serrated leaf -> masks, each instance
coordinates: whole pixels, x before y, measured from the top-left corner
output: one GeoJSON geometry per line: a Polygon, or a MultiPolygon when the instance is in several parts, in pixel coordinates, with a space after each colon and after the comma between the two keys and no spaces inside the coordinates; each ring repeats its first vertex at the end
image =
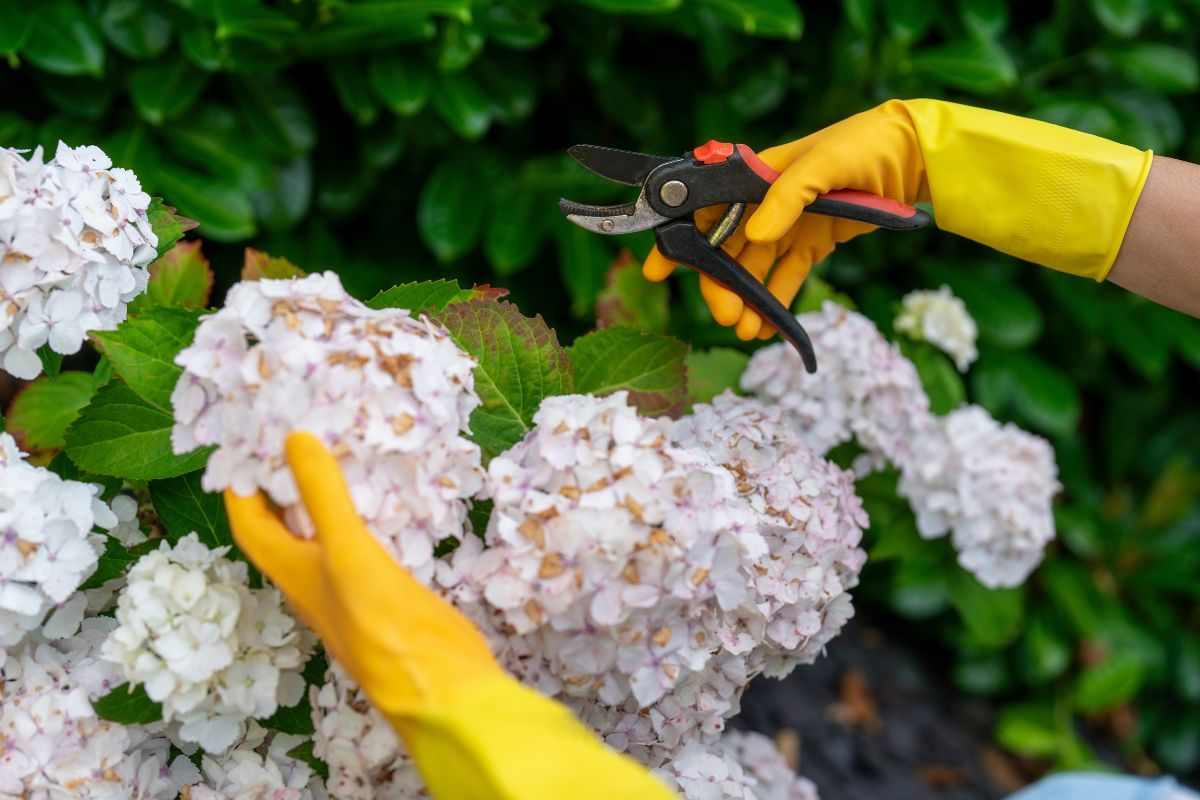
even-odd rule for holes
{"type": "Polygon", "coordinates": [[[157,63],[140,66],[134,70],[130,78],[130,97],[139,115],[150,124],[158,126],[181,115],[188,110],[203,90],[208,80],[208,73],[195,68],[188,61],[175,57],[157,63]]]}
{"type": "Polygon", "coordinates": [[[475,290],[461,289],[455,280],[439,279],[439,280],[414,282],[398,285],[381,292],[366,303],[370,308],[379,309],[394,307],[408,309],[414,312],[440,312],[450,304],[473,299],[476,295],[475,290]]]}
{"type": "Polygon", "coordinates": [[[417,207],[417,225],[423,241],[442,263],[454,261],[473,249],[481,232],[486,206],[486,193],[480,190],[478,174],[474,162],[468,159],[456,159],[439,164],[422,188],[417,207]]]}
{"type": "Polygon", "coordinates": [[[171,410],[170,396],[182,371],[175,363],[175,358],[181,350],[190,344],[199,321],[199,314],[193,310],[163,307],[154,307],[126,320],[114,331],[94,332],[93,336],[116,372],[130,389],[148,403],[169,414],[171,410]]]}
{"type": "Polygon", "coordinates": [[[575,373],[575,387],[578,392],[601,396],[628,390],[630,402],[644,414],[651,416],[675,414],[681,410],[687,400],[687,373],[685,359],[688,349],[686,344],[670,336],[648,333],[625,327],[611,327],[582,336],[568,350],[575,373]]]}
{"type": "Polygon", "coordinates": [[[705,403],[728,389],[738,394],[740,378],[749,362],[749,356],[743,352],[729,348],[714,348],[704,351],[690,351],[686,358],[688,386],[688,399],[693,403],[705,403]]]}
{"type": "Polygon", "coordinates": [[[432,85],[433,73],[425,64],[402,55],[392,54],[381,55],[373,57],[368,69],[368,78],[375,93],[392,112],[404,116],[414,116],[426,105],[432,85]]]}
{"type": "Polygon", "coordinates": [[[207,306],[211,293],[214,276],[209,263],[201,249],[201,241],[189,242],[179,242],[172,249],[152,263],[149,268],[150,277],[146,292],[130,304],[130,313],[135,314],[153,306],[201,309],[207,306]]]}
{"type": "Polygon", "coordinates": [[[623,251],[610,268],[606,280],[607,286],[596,299],[596,319],[598,328],[623,325],[651,332],[661,333],[666,331],[669,319],[669,289],[666,283],[653,283],[644,279],[639,266],[628,251],[623,251]]]}
{"type": "Polygon", "coordinates": [[[1019,588],[989,589],[982,584],[972,575],[962,570],[957,570],[950,581],[950,598],[975,643],[982,647],[991,649],[1002,647],[1015,639],[1021,632],[1024,611],[1023,590],[1019,588]]]}
{"type": "Polygon", "coordinates": [[[45,344],[38,348],[36,352],[41,362],[44,374],[52,377],[60,374],[63,355],[51,349],[49,345],[45,344]]]}
{"type": "Polygon", "coordinates": [[[149,486],[150,496],[156,513],[164,526],[167,539],[173,543],[192,532],[197,533],[201,541],[212,549],[233,544],[232,534],[221,495],[205,491],[201,484],[201,470],[169,479],[150,481],[149,486]]]}
{"type": "Polygon", "coordinates": [[[185,232],[196,227],[196,223],[175,213],[175,209],[164,204],[161,198],[153,197],[147,212],[148,219],[155,234],[158,239],[157,256],[161,257],[172,248],[182,237],[185,232]]]}
{"type": "Polygon", "coordinates": [[[142,685],[132,687],[127,682],[115,688],[105,695],[94,701],[92,706],[99,718],[126,725],[147,724],[163,719],[161,704],[151,700],[142,685]]]}
{"type": "Polygon", "coordinates": [[[57,450],[64,446],[64,436],[67,429],[90,400],[96,389],[92,375],[84,372],[71,371],[54,376],[44,375],[19,391],[9,407],[6,420],[8,432],[14,436],[22,450],[28,452],[57,450]]]}
{"type": "Polygon", "coordinates": [[[122,382],[112,382],[100,389],[66,434],[66,452],[77,466],[88,472],[133,480],[148,480],[174,477],[203,467],[212,448],[197,449],[182,455],[174,455],[171,444],[172,415],[168,409],[164,410],[145,401],[122,382]]]}
{"type": "MultiPolygon", "coordinates": [[[[48,72],[61,75],[102,75],[105,63],[105,49],[102,36],[94,21],[93,16],[85,11],[76,0],[45,0],[39,3],[35,14],[27,10],[15,16],[29,15],[34,18],[34,24],[22,47],[22,54],[34,65],[48,72]]],[[[13,17],[7,16],[3,19],[5,28],[13,17]]]]}
{"type": "Polygon", "coordinates": [[[272,256],[267,253],[247,247],[244,252],[242,269],[240,274],[241,280],[278,279],[288,279],[304,277],[306,273],[286,258],[272,256]]]}
{"type": "MultiPolygon", "coordinates": [[[[105,539],[103,553],[99,556],[96,569],[80,587],[82,590],[97,588],[114,579],[123,576],[132,565],[144,555],[158,548],[160,540],[150,540],[132,547],[127,547],[111,536],[105,539]]],[[[88,476],[82,475],[73,475],[67,479],[78,480],[88,476]]]]}
{"type": "Polygon", "coordinates": [[[575,385],[570,358],[541,316],[525,317],[509,302],[489,300],[471,300],[450,305],[437,317],[459,346],[476,358],[475,387],[482,403],[471,415],[470,425],[473,438],[490,457],[517,443],[532,427],[533,416],[544,397],[571,393],[575,385]]]}

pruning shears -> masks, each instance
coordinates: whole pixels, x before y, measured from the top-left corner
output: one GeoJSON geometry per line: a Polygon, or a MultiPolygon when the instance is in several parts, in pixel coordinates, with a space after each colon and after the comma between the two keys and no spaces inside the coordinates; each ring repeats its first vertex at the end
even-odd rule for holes
{"type": "MultiPolygon", "coordinates": [[[[809,374],[816,371],[816,359],[810,339],[793,314],[771,294],[761,282],[721,249],[721,244],[735,231],[748,203],[760,202],[779,175],[748,146],[712,140],[678,157],[665,157],[592,145],[574,145],[567,152],[591,172],[612,181],[642,188],[635,202],[609,206],[588,205],[562,199],[559,207],[569,220],[590,231],[611,235],[654,229],[658,250],[667,258],[702,272],[733,292],[770,324],[798,351],[809,374]],[[692,222],[692,214],[701,207],[729,203],[727,211],[706,236],[692,222]]],[[[819,196],[804,212],[861,221],[891,230],[913,230],[925,227],[931,219],[926,212],[879,195],[855,190],[836,190],[819,196]]]]}

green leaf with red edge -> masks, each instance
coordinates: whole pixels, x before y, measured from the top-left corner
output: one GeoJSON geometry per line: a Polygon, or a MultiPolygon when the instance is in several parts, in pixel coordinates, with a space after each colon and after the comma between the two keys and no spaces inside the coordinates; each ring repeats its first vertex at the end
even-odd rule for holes
{"type": "MultiPolygon", "coordinates": [[[[456,281],[444,279],[401,284],[380,292],[365,304],[374,309],[393,308],[404,308],[414,312],[440,312],[450,304],[484,297],[479,289],[461,289],[456,281]]],[[[502,296],[506,290],[498,290],[502,296]]],[[[493,291],[484,288],[483,292],[493,291]]]]}
{"type": "Polygon", "coordinates": [[[483,404],[472,413],[470,424],[472,436],[490,458],[518,442],[532,427],[533,416],[544,398],[574,391],[574,377],[568,352],[561,347],[554,332],[540,316],[526,317],[511,303],[489,299],[452,303],[436,316],[458,345],[476,359],[475,388],[483,404]]]}
{"type": "Polygon", "coordinates": [[[128,310],[134,314],[153,306],[164,306],[197,309],[205,308],[210,298],[214,276],[208,260],[201,251],[201,241],[179,242],[172,249],[152,263],[149,268],[150,278],[146,292],[135,299],[128,310]]]}
{"type": "Polygon", "coordinates": [[[278,279],[286,279],[302,277],[307,273],[285,258],[272,256],[264,252],[247,247],[244,254],[243,267],[241,273],[241,280],[278,279]]]}
{"type": "Polygon", "coordinates": [[[653,416],[679,414],[687,400],[687,372],[685,360],[688,349],[686,344],[670,336],[648,333],[625,327],[610,327],[584,336],[576,340],[569,351],[575,374],[576,390],[582,393],[605,395],[624,390],[629,392],[629,400],[644,414],[653,416]]]}
{"type": "Polygon", "coordinates": [[[176,243],[181,239],[184,233],[197,227],[198,223],[177,214],[174,208],[165,205],[161,198],[154,197],[151,201],[147,214],[151,227],[158,239],[157,254],[160,257],[173,248],[176,243]]]}
{"type": "Polygon", "coordinates": [[[652,283],[644,279],[639,266],[628,251],[624,250],[610,268],[606,278],[606,287],[598,296],[596,302],[597,327],[605,328],[617,325],[624,325],[652,332],[661,333],[666,331],[669,319],[669,290],[666,283],[652,283]]]}
{"type": "Polygon", "coordinates": [[[52,376],[45,375],[26,386],[15,396],[8,410],[7,421],[8,429],[23,450],[30,453],[54,451],[64,447],[66,430],[90,401],[96,389],[94,378],[87,372],[71,371],[52,376]]]}

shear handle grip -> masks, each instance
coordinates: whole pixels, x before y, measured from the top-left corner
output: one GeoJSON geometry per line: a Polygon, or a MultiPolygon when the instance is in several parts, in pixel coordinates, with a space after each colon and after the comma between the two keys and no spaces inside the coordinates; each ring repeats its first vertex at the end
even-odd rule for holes
{"type": "Polygon", "coordinates": [[[688,266],[707,275],[742,298],[745,303],[775,328],[799,353],[807,371],[813,374],[817,368],[813,346],[806,332],[795,316],[772,295],[762,283],[721,249],[712,247],[690,220],[675,220],[655,228],[657,246],[662,255],[671,260],[688,266]]]}

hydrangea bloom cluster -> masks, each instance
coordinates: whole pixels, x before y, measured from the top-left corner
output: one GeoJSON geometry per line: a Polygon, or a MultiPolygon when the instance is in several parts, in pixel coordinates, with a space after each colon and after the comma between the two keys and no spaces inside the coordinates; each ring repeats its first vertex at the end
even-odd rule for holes
{"type": "Polygon", "coordinates": [[[489,464],[489,487],[495,503],[487,534],[488,548],[477,558],[470,575],[487,603],[498,609],[516,634],[537,634],[539,651],[566,695],[591,698],[616,707],[632,697],[640,708],[649,707],[691,675],[704,669],[712,654],[723,646],[750,649],[734,633],[741,615],[754,613],[748,585],[753,563],[767,552],[750,506],[738,496],[733,476],[700,451],[671,444],[669,421],[643,418],[628,404],[625,392],[608,397],[566,396],[544,400],[525,439],[489,464]]]}
{"type": "Polygon", "coordinates": [[[754,643],[748,671],[782,677],[799,664],[812,662],[853,613],[848,591],[855,586],[867,554],[858,546],[869,520],[855,491],[854,476],[813,453],[779,407],[727,392],[707,404],[698,404],[690,415],[676,422],[671,436],[678,444],[702,449],[734,475],[739,493],[748,500],[758,516],[758,529],[767,541],[768,552],[754,562],[751,575],[756,615],[746,620],[737,635],[754,643]]]}
{"type": "Polygon", "coordinates": [[[281,597],[275,588],[248,589],[246,564],[224,558],[228,548],[208,549],[193,532],[172,546],[165,542],[132,565],[118,599],[116,618],[119,624],[102,646],[102,657],[119,665],[125,678],[133,684],[143,684],[150,698],[162,704],[164,721],[178,720],[180,739],[197,743],[210,753],[226,750],[243,732],[246,719],[270,717],[280,705],[293,706],[303,695],[303,682],[299,674],[308,647],[293,619],[283,610],[281,597]]]}
{"type": "Polygon", "coordinates": [[[854,436],[866,452],[870,467],[889,462],[901,471],[900,491],[912,503],[922,534],[930,538],[950,533],[961,564],[987,586],[1011,586],[1020,583],[1040,560],[1044,545],[1054,534],[1051,500],[1059,489],[1052,447],[1043,440],[1010,425],[1002,427],[981,408],[958,409],[947,417],[937,417],[928,412],[928,400],[913,367],[866,318],[828,302],[820,313],[801,315],[800,320],[812,335],[823,364],[819,377],[804,374],[797,353],[783,344],[758,350],[742,377],[742,387],[779,406],[817,452],[854,436]]]}
{"type": "Polygon", "coordinates": [[[942,286],[938,291],[924,290],[911,292],[902,299],[901,310],[893,323],[897,331],[907,334],[915,339],[928,341],[951,356],[960,372],[965,372],[978,356],[976,342],[978,333],[976,324],[962,300],[955,296],[948,287],[942,286]]]}
{"type": "Polygon", "coordinates": [[[308,740],[303,736],[281,733],[270,734],[258,725],[251,723],[247,734],[234,748],[221,755],[205,754],[201,760],[201,775],[196,776],[196,782],[185,787],[185,800],[323,800],[328,797],[321,779],[306,762],[287,754],[308,740]]]}
{"type": "Polygon", "coordinates": [[[172,440],[177,453],[202,445],[217,444],[202,479],[210,492],[230,487],[241,495],[263,488],[275,502],[288,509],[293,528],[309,528],[283,453],[285,437],[298,428],[319,436],[338,458],[359,512],[398,560],[425,581],[433,575],[433,547],[444,537],[461,537],[467,515],[466,499],[476,494],[482,485],[479,448],[463,436],[472,410],[480,403],[473,386],[473,362],[439,326],[404,309],[373,310],[348,296],[333,272],[293,280],[244,281],[230,290],[224,308],[202,320],[192,344],[176,360],[185,370],[172,395],[175,418],[172,440]]]}
{"type": "Polygon", "coordinates": [[[39,146],[28,159],[19,151],[0,147],[0,363],[5,371],[21,379],[35,378],[43,369],[36,350],[47,343],[53,351],[67,355],[79,351],[87,331],[114,329],[125,317],[127,304],[146,288],[149,276],[145,267],[155,258],[158,241],[147,216],[150,200],[132,171],[115,167],[101,148],[90,146],[71,148],[59,142],[54,158],[46,162],[39,146]]]}
{"type": "Polygon", "coordinates": [[[0,432],[0,664],[5,648],[15,646],[28,632],[41,625],[51,607],[65,603],[96,566],[103,537],[93,533],[93,527],[112,528],[119,522],[111,509],[100,499],[98,486],[63,479],[49,470],[29,464],[9,434],[0,432]]]}
{"type": "Polygon", "coordinates": [[[1023,582],[1041,560],[1044,546],[1053,538],[1055,530],[1051,502],[1059,487],[1054,453],[1049,443],[1010,424],[1000,425],[984,409],[967,405],[942,418],[918,441],[913,460],[904,470],[897,490],[912,503],[920,533],[929,539],[950,533],[961,564],[988,587],[1013,586],[1023,582]]]}
{"type": "Polygon", "coordinates": [[[751,732],[729,731],[719,738],[689,743],[669,765],[656,771],[659,776],[679,789],[688,800],[817,800],[816,788],[811,781],[797,775],[771,741],[763,735],[751,732]]]}
{"type": "Polygon", "coordinates": [[[113,669],[96,658],[95,649],[100,639],[93,634],[111,629],[111,620],[86,620],[83,633],[71,640],[72,647],[66,649],[30,639],[3,667],[3,701],[0,705],[0,797],[70,797],[85,800],[115,800],[134,797],[144,800],[172,800],[184,784],[199,776],[184,755],[170,761],[167,739],[150,737],[146,731],[98,719],[90,699],[109,688],[115,677],[113,669]]]}
{"type": "Polygon", "coordinates": [[[796,350],[780,343],[756,351],[741,379],[741,388],[784,410],[815,453],[822,455],[842,443],[855,438],[871,457],[862,466],[879,466],[885,460],[895,464],[904,463],[910,457],[914,435],[929,420],[928,402],[913,364],[881,335],[869,319],[828,301],[821,311],[798,316],[811,338],[821,364],[818,374],[807,374],[796,350]]]}
{"type": "Polygon", "coordinates": [[[327,764],[329,771],[326,787],[331,795],[339,800],[410,800],[430,797],[419,774],[393,729],[336,662],[331,664],[322,687],[309,689],[315,729],[313,753],[327,764]]]}

